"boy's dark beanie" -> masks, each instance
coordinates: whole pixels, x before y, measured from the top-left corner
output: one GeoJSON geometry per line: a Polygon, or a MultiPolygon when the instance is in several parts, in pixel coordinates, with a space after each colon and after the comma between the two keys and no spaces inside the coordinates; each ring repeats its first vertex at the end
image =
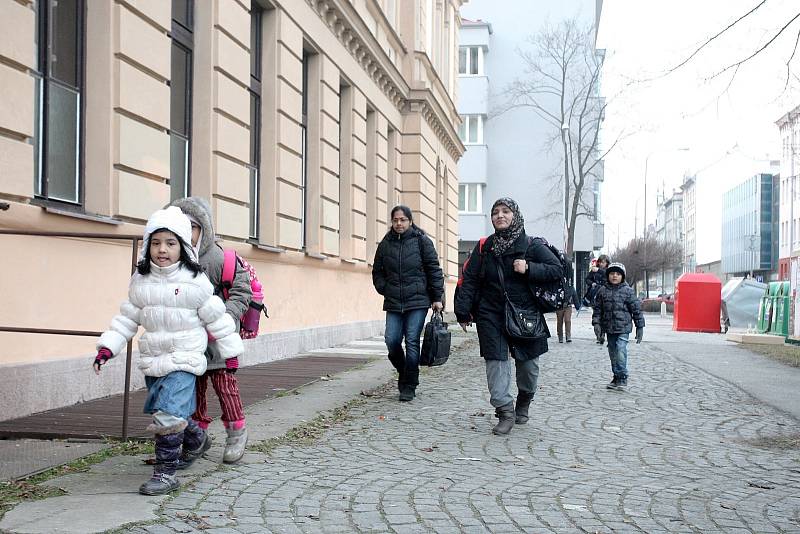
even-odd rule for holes
{"type": "Polygon", "coordinates": [[[606,279],[608,279],[609,274],[613,272],[619,272],[622,276],[622,281],[625,282],[626,272],[624,264],[618,262],[614,262],[609,265],[606,269],[606,279]]]}

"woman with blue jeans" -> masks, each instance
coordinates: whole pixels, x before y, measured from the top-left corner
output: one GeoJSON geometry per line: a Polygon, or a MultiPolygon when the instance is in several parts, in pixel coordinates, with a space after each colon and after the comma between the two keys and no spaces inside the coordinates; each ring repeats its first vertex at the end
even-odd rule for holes
{"type": "Polygon", "coordinates": [[[421,229],[414,224],[411,209],[401,205],[393,208],[391,212],[391,226],[376,250],[372,273],[374,287],[384,298],[383,308],[386,313],[385,338],[389,360],[398,372],[399,400],[405,402],[413,400],[418,383],[419,369],[420,338],[429,306],[435,311],[443,310],[444,280],[437,254],[432,241],[421,229]],[[405,352],[402,348],[405,339],[405,352]]]}

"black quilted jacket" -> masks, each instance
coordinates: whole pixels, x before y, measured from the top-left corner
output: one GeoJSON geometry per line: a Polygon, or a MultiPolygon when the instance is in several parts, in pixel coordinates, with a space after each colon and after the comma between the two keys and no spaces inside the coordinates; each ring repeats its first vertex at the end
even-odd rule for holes
{"type": "Polygon", "coordinates": [[[636,297],[633,289],[625,281],[620,284],[614,285],[607,283],[599,288],[593,306],[592,324],[601,326],[604,333],[611,334],[630,333],[632,329],[632,322],[637,328],[645,326],[645,321],[640,308],[640,302],[636,297]]]}
{"type": "Polygon", "coordinates": [[[384,311],[401,312],[428,307],[434,302],[442,302],[444,291],[444,278],[433,243],[430,238],[417,228],[412,227],[402,234],[398,234],[390,230],[378,246],[373,265],[372,277],[374,286],[378,293],[384,296],[384,311]]]}

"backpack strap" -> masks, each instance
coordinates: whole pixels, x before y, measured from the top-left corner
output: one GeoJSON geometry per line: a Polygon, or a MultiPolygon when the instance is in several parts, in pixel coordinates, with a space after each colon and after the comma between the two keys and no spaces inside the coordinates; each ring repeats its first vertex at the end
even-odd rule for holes
{"type": "Polygon", "coordinates": [[[221,278],[221,282],[223,294],[226,300],[229,296],[229,290],[231,289],[235,275],[236,265],[236,251],[229,249],[223,249],[224,254],[224,258],[221,278]]]}
{"type": "Polygon", "coordinates": [[[486,236],[479,239],[479,257],[480,261],[479,274],[479,279],[485,278],[485,267],[484,256],[485,254],[483,249],[486,242],[489,236],[486,236]]]}

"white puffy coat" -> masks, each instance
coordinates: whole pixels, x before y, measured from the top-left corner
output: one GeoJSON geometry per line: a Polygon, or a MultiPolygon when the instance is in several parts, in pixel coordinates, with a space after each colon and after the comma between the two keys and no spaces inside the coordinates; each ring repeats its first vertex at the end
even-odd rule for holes
{"type": "Polygon", "coordinates": [[[175,371],[185,371],[201,376],[206,370],[207,363],[205,353],[209,333],[215,338],[221,355],[226,359],[243,354],[244,348],[233,320],[227,312],[223,301],[213,294],[213,288],[206,275],[201,273],[196,276],[179,262],[163,269],[152,263],[150,273],[146,275],[135,273],[131,279],[128,300],[121,305],[120,314],[113,318],[110,329],[104,332],[97,343],[97,348],[106,347],[116,356],[136,333],[140,325],[146,330],[139,340],[140,359],[138,365],[146,376],[161,377],[175,371]]]}

